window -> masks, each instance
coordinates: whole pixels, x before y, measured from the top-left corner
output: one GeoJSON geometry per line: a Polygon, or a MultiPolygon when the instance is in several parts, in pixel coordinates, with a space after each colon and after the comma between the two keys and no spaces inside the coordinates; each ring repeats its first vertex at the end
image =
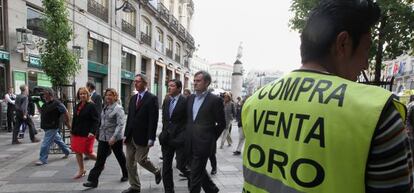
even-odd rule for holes
{"type": "Polygon", "coordinates": [[[42,21],[44,17],[44,14],[37,10],[31,7],[27,7],[27,28],[33,31],[33,35],[35,35],[46,38],[46,32],[43,30],[42,25],[42,21]]]}
{"type": "Polygon", "coordinates": [[[173,49],[173,39],[169,36],[167,36],[167,48],[172,51],[173,49]]]}
{"type": "Polygon", "coordinates": [[[182,11],[183,13],[182,8],[182,6],[180,5],[178,9],[179,13],[179,22],[181,25],[182,21],[183,16],[184,18],[182,11]]]}
{"type": "Polygon", "coordinates": [[[177,56],[181,56],[181,47],[179,43],[176,43],[176,48],[175,53],[177,56]]]}
{"type": "Polygon", "coordinates": [[[170,0],[169,9],[172,15],[173,13],[174,15],[174,0],[170,0]]]}
{"type": "Polygon", "coordinates": [[[89,38],[88,41],[88,60],[90,60],[101,64],[108,65],[108,45],[95,39],[89,38]]]}
{"type": "Polygon", "coordinates": [[[123,11],[123,16],[122,20],[123,20],[128,23],[132,25],[132,26],[136,26],[136,13],[135,11],[133,12],[128,12],[130,13],[124,12],[123,11]]]}
{"type": "Polygon", "coordinates": [[[164,35],[163,31],[159,28],[157,26],[157,39],[160,43],[164,43],[163,38],[164,40],[164,35]]]}
{"type": "Polygon", "coordinates": [[[132,72],[136,71],[135,70],[135,65],[136,57],[132,54],[122,51],[121,64],[121,69],[124,70],[132,72]]]}
{"type": "Polygon", "coordinates": [[[142,19],[142,29],[145,34],[149,36],[151,36],[151,23],[149,19],[143,16],[142,19]]]}

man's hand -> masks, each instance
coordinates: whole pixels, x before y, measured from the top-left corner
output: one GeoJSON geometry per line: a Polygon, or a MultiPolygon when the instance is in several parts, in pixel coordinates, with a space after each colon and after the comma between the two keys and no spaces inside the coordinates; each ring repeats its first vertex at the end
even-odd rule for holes
{"type": "Polygon", "coordinates": [[[110,146],[114,145],[116,141],[114,137],[111,137],[108,143],[109,143],[110,146]]]}

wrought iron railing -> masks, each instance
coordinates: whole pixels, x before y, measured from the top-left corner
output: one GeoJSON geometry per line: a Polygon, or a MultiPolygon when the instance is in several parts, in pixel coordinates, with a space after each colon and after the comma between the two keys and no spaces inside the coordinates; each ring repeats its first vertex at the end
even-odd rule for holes
{"type": "Polygon", "coordinates": [[[188,32],[187,31],[186,38],[186,39],[189,45],[193,48],[195,48],[195,44],[194,39],[190,33],[188,32]]]}
{"type": "Polygon", "coordinates": [[[136,37],[136,27],[128,22],[124,20],[122,20],[122,31],[123,31],[128,34],[134,37],[136,37]]]}
{"type": "Polygon", "coordinates": [[[179,29],[179,23],[177,19],[172,15],[170,15],[170,25],[171,29],[175,30],[177,32],[179,29]]]}
{"type": "Polygon", "coordinates": [[[87,11],[92,14],[100,18],[106,22],[108,22],[108,8],[94,0],[88,0],[88,6],[87,11]]]}
{"type": "Polygon", "coordinates": [[[147,34],[143,32],[141,32],[141,41],[146,44],[150,46],[151,46],[151,36],[150,36],[147,34]]]}
{"type": "Polygon", "coordinates": [[[167,8],[161,3],[159,3],[158,7],[158,11],[162,20],[164,20],[164,22],[168,23],[170,18],[169,12],[167,8]]]}
{"type": "Polygon", "coordinates": [[[180,23],[179,27],[179,31],[178,29],[179,34],[178,32],[179,37],[183,40],[185,40],[186,35],[186,31],[184,27],[184,25],[183,27],[180,23]]]}

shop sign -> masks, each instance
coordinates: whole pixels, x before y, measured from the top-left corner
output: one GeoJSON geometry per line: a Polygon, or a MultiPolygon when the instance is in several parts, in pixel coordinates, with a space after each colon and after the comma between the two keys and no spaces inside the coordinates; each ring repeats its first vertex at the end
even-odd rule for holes
{"type": "Polygon", "coordinates": [[[121,76],[123,79],[134,80],[134,73],[129,71],[122,70],[121,75],[121,76]]]}
{"type": "Polygon", "coordinates": [[[21,85],[25,85],[26,83],[26,72],[17,71],[13,71],[14,86],[16,94],[20,94],[21,93],[20,89],[18,89],[21,85]]]}
{"type": "Polygon", "coordinates": [[[39,73],[41,72],[37,73],[37,85],[39,86],[48,87],[52,87],[52,84],[50,80],[50,79],[51,78],[44,73],[39,73]]]}
{"type": "Polygon", "coordinates": [[[8,52],[2,51],[0,49],[0,60],[5,60],[9,61],[10,59],[10,54],[8,52]]]}

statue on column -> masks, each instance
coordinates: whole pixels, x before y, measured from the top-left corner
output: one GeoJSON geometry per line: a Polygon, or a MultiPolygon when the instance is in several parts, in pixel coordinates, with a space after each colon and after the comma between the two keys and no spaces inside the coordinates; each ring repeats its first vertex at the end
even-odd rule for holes
{"type": "Polygon", "coordinates": [[[240,60],[242,58],[243,52],[242,54],[243,50],[242,43],[244,42],[240,42],[238,49],[237,56],[236,55],[237,60],[240,60]]]}

